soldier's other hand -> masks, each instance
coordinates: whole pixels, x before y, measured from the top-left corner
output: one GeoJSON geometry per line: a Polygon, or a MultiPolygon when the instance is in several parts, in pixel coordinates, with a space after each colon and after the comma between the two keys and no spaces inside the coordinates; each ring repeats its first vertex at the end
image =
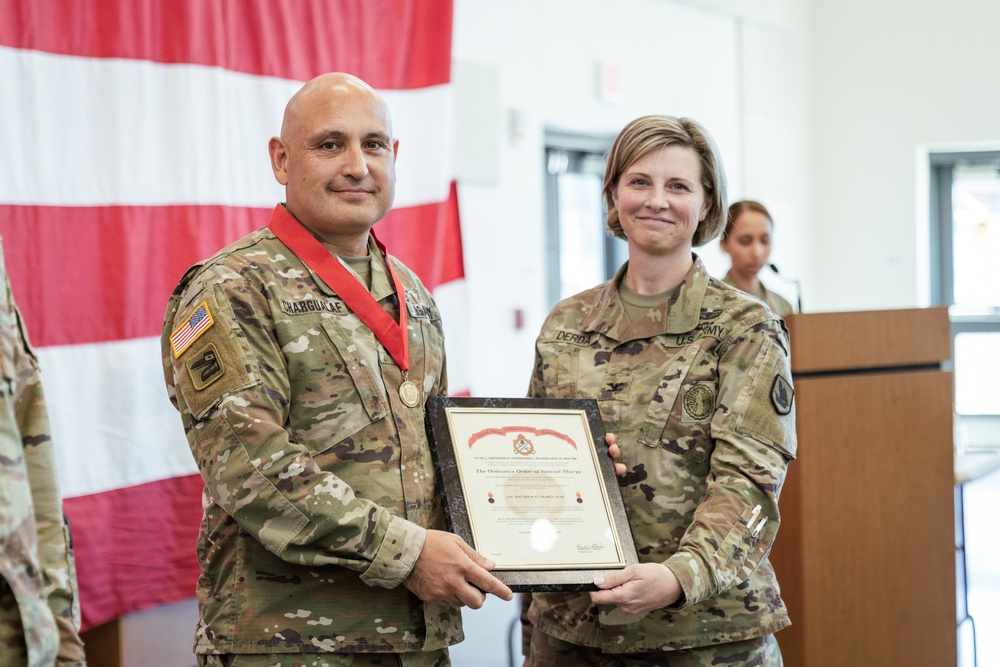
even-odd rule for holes
{"type": "Polygon", "coordinates": [[[455,606],[467,606],[476,610],[483,606],[487,594],[492,594],[504,600],[510,600],[514,597],[511,590],[489,572],[496,564],[477,552],[456,535],[439,530],[427,530],[423,548],[410,574],[403,583],[409,590],[426,603],[444,607],[455,606]]]}
{"type": "Polygon", "coordinates": [[[616,474],[620,476],[624,475],[626,473],[627,469],[625,465],[616,461],[620,456],[620,448],[617,444],[616,434],[612,433],[606,433],[605,440],[608,447],[608,453],[614,462],[614,465],[616,474]]]}
{"type": "Polygon", "coordinates": [[[591,601],[595,604],[615,604],[623,613],[635,616],[673,604],[683,596],[683,590],[676,576],[669,568],[659,563],[641,563],[630,565],[619,571],[612,572],[596,579],[594,583],[601,589],[590,593],[591,601]]]}

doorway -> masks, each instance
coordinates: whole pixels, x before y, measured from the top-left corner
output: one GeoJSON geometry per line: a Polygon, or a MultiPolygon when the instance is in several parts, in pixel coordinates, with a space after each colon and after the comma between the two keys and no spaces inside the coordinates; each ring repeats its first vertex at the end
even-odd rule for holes
{"type": "Polygon", "coordinates": [[[547,285],[548,307],[552,307],[559,301],[610,279],[627,257],[627,243],[608,234],[605,227],[605,209],[602,192],[606,156],[614,137],[579,134],[548,130],[545,134],[545,156],[547,243],[546,255],[548,260],[547,285]]]}

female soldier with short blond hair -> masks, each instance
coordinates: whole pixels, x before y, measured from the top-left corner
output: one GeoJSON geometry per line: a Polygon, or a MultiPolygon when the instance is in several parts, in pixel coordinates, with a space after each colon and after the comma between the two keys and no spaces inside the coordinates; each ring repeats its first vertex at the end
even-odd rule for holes
{"type": "Polygon", "coordinates": [[[597,399],[606,430],[617,435],[611,451],[626,469],[619,482],[640,562],[596,581],[594,593],[528,593],[522,597],[523,647],[527,664],[542,667],[562,665],[640,666],[781,665],[781,657],[773,633],[790,624],[767,554],[779,526],[778,495],[796,444],[787,334],[781,320],[749,296],[709,276],[693,249],[717,236],[726,218],[724,170],[709,134],[694,120],[648,115],[629,124],[621,131],[609,154],[604,185],[610,231],[628,242],[629,258],[612,280],[560,302],[550,313],[538,337],[530,397],[580,397],[597,399]]]}

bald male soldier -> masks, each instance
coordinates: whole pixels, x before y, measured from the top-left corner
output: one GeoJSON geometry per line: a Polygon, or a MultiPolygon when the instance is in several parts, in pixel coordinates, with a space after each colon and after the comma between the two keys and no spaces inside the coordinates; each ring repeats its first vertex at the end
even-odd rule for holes
{"type": "Polygon", "coordinates": [[[287,103],[280,135],[268,142],[272,169],[286,193],[286,203],[275,208],[268,224],[188,270],[168,304],[161,341],[168,393],[181,414],[190,445],[205,482],[203,519],[198,549],[201,573],[198,585],[200,616],[194,647],[201,665],[280,666],[449,665],[447,647],[462,640],[460,607],[481,608],[487,592],[509,601],[513,593],[489,572],[494,565],[445,528],[423,421],[425,399],[447,393],[444,343],[437,305],[415,274],[385,252],[370,230],[393,205],[397,147],[386,102],[363,80],[333,72],[310,81],[287,103]]]}

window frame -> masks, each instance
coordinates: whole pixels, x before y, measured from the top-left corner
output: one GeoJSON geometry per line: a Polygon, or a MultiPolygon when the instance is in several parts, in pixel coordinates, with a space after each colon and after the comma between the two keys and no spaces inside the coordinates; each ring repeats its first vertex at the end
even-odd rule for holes
{"type": "MultiPolygon", "coordinates": [[[[932,305],[948,305],[951,330],[952,357],[954,361],[955,342],[958,335],[965,333],[1000,333],[1000,305],[989,308],[964,308],[955,306],[954,283],[954,229],[952,192],[956,168],[965,167],[1000,165],[1000,149],[985,149],[981,150],[953,150],[928,152],[929,177],[930,295],[932,305]]],[[[1000,418],[999,413],[983,415],[958,415],[961,421],[974,428],[977,423],[993,422],[1000,418]]]]}

